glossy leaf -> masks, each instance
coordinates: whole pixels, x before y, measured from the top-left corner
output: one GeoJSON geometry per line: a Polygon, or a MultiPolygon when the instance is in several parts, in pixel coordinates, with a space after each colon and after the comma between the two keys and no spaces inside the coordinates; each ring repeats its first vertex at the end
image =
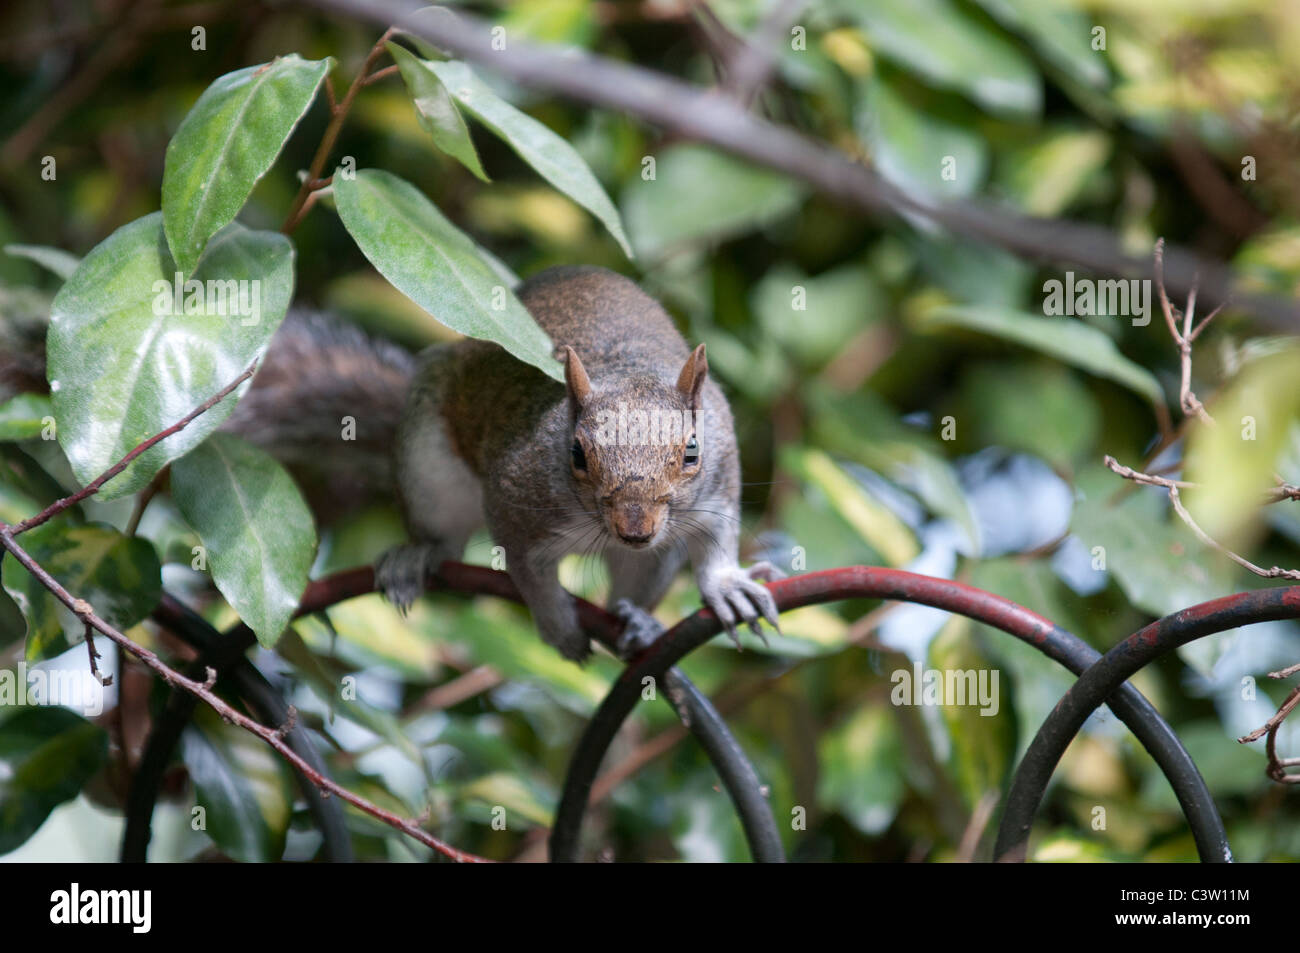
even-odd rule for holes
{"type": "Polygon", "coordinates": [[[527,163],[553,186],[596,216],[605,226],[630,258],[632,252],[617,209],[583,159],[568,142],[545,125],[503,100],[464,63],[455,61],[425,63],[462,107],[506,143],[527,163]]]}
{"type": "Polygon", "coordinates": [[[793,210],[803,198],[805,188],[780,174],[757,168],[706,147],[682,144],[658,154],[654,180],[636,179],[623,195],[622,203],[625,217],[639,254],[654,256],[677,244],[702,239],[722,239],[749,231],[793,210]]]}
{"type": "Polygon", "coordinates": [[[489,264],[482,257],[471,240],[447,220],[419,190],[397,176],[378,170],[360,170],[350,178],[341,171],[335,178],[334,190],[340,218],[362,251],[386,279],[441,322],[469,337],[495,341],[516,357],[541,369],[556,380],[562,380],[562,367],[553,355],[553,343],[489,264]]]}
{"type": "Polygon", "coordinates": [[[969,307],[953,306],[936,308],[925,313],[918,323],[923,330],[957,327],[977,331],[1028,347],[1095,375],[1109,379],[1135,392],[1155,405],[1164,401],[1160,385],[1150,372],[1121,354],[1110,337],[1100,330],[1075,319],[1050,317],[993,307],[969,307]]]}
{"type": "MultiPolygon", "coordinates": [[[[167,251],[160,213],[154,213],[120,228],[88,254],[54,300],[48,340],[48,368],[59,439],[78,479],[87,484],[140,443],[174,424],[232,382],[262,354],[287,311],[293,284],[293,251],[287,239],[278,233],[249,231],[234,223],[212,239],[191,288],[175,285],[176,269],[167,251]]],[[[225,399],[181,431],[148,450],[102,489],[99,498],[110,499],[142,489],[164,465],[197,445],[231,413],[238,393],[225,399]]]]}
{"type": "Polygon", "coordinates": [[[893,712],[876,705],[864,705],[839,725],[827,730],[818,741],[818,762],[821,768],[818,780],[817,797],[819,805],[838,812],[863,833],[877,835],[891,824],[902,800],[906,785],[900,769],[903,758],[893,712]]]}
{"type": "Polygon", "coordinates": [[[1195,520],[1212,538],[1231,546],[1250,542],[1261,518],[1264,493],[1275,485],[1275,472],[1291,483],[1300,478],[1295,462],[1286,458],[1300,435],[1300,376],[1296,372],[1300,348],[1294,348],[1251,362],[1215,400],[1212,412],[1218,426],[1200,425],[1192,428],[1188,442],[1186,479],[1199,485],[1184,492],[1183,499],[1195,520]]]}
{"type": "Polygon", "coordinates": [[[259,180],[266,174],[312,101],[334,62],[331,58],[311,62],[291,53],[269,63],[237,70],[220,77],[207,88],[184,119],[167,148],[162,187],[162,205],[168,246],[181,271],[189,277],[211,237],[234,219],[259,180]]]}
{"type": "Polygon", "coordinates": [[[283,855],[294,795],[292,779],[283,760],[259,738],[237,726],[225,724],[214,711],[201,705],[182,737],[181,752],[187,770],[195,785],[197,805],[203,808],[207,832],[219,849],[235,860],[246,863],[279,861],[283,855]]]}
{"type": "Polygon", "coordinates": [[[290,475],[271,456],[230,434],[217,434],[172,466],[171,491],[182,514],[201,538],[215,584],[264,647],[275,645],[296,609],[308,579],[317,541],[311,514],[290,475]]]}
{"type": "Polygon", "coordinates": [[[439,149],[457,159],[478,178],[486,183],[489,179],[483,169],[464,119],[456,102],[430,65],[400,45],[390,42],[386,46],[398,66],[421,125],[431,136],[439,149]]]}
{"type": "MultiPolygon", "coordinates": [[[[16,849],[38,830],[54,808],[75,797],[90,778],[102,767],[108,756],[108,739],[104,730],[73,712],[58,706],[19,706],[0,704],[0,855],[16,849]]],[[[7,681],[13,686],[17,673],[12,670],[0,670],[0,690],[7,681]]]]}
{"type": "MultiPolygon", "coordinates": [[[[138,537],[127,537],[112,527],[96,524],[78,526],[61,516],[23,534],[21,544],[34,560],[75,597],[89,602],[100,617],[122,631],[143,620],[156,606],[161,594],[161,568],[151,542],[138,537]]],[[[10,556],[0,569],[4,586],[23,611],[28,623],[26,659],[31,662],[51,658],[84,641],[84,624],[10,556]]]]}
{"type": "Polygon", "coordinates": [[[854,112],[860,138],[869,146],[873,166],[886,178],[901,187],[947,198],[965,197],[976,193],[984,181],[989,164],[989,149],[986,139],[974,129],[939,117],[912,105],[893,84],[877,76],[864,90],[862,106],[854,112]]]}
{"type": "Polygon", "coordinates": [[[66,280],[72,275],[80,261],[76,256],[57,248],[23,244],[9,244],[4,246],[4,252],[9,255],[33,261],[58,277],[66,280]]]}
{"type": "Polygon", "coordinates": [[[1028,118],[1042,110],[1042,81],[1036,69],[1008,36],[985,24],[950,0],[888,0],[866,3],[859,0],[836,0],[835,6],[854,19],[866,32],[871,46],[925,80],[960,92],[990,111],[1011,118],[1028,118]]]}

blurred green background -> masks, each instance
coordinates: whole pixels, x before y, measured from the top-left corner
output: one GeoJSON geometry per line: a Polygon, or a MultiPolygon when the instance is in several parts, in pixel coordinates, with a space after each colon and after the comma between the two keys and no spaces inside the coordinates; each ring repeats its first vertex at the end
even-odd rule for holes
{"type": "MultiPolygon", "coordinates": [[[[1043,267],[919,222],[867,219],[795,182],[620,116],[517,89],[479,70],[502,94],[572,142],[618,204],[638,256],[632,263],[590,215],[546,184],[499,140],[474,132],[490,185],[432,147],[396,75],[363,89],[334,152],[411,180],[461,227],[523,277],[556,263],[597,263],[632,274],[671,309],[689,341],[707,341],[711,370],[730,394],[743,456],[746,559],[768,558],[789,572],[874,563],[959,579],[1023,603],[1104,650],[1152,618],[1208,598],[1265,584],[1204,547],[1172,516],[1162,491],[1129,487],[1101,465],[1103,453],[1138,467],[1159,434],[1152,394],[1177,411],[1178,357],[1157,310],[1144,328],[1119,315],[1073,318],[1069,340],[1043,313],[1043,285],[1073,266],[1043,267]],[[655,181],[642,179],[643,157],[655,157],[655,181]]],[[[1300,283],[1300,8],[1267,0],[1124,3],[1009,0],[812,2],[798,18],[804,49],[783,35],[775,71],[754,106],[768,117],[860,158],[909,191],[992,201],[1028,214],[1097,223],[1145,258],[1158,236],[1235,265],[1257,289],[1294,297],[1300,283]]],[[[767,650],[747,635],[744,654],[716,639],[682,666],[719,705],[764,779],[792,860],[949,861],[987,855],[987,807],[1071,677],[1009,636],[927,609],[862,601],[792,611],[767,650]],[[1001,709],[892,707],[890,673],[919,659],[927,667],[999,670],[1001,709]]],[[[538,641],[525,610],[496,600],[426,597],[405,620],[376,596],[344,603],[254,657],[314,728],[340,782],[410,817],[428,809],[432,828],[452,844],[499,859],[539,859],[569,753],[620,666],[605,656],[581,670],[538,641]],[[340,700],[339,679],[351,675],[358,700],[340,700]],[[491,827],[496,805],[507,809],[507,830],[491,827]]],[[[157,209],[166,143],[198,95],[220,74],[291,52],[339,59],[334,88],[344,89],[380,31],[279,3],[18,2],[0,12],[0,240],[85,252],[121,225],[157,209]],[[206,51],[191,50],[193,25],[206,27],[206,51]],[[39,177],[45,155],[57,159],[56,182],[39,177]]],[[[1239,860],[1290,860],[1300,856],[1300,812],[1291,791],[1265,779],[1263,749],[1234,739],[1266,721],[1288,688],[1262,676],[1300,660],[1300,628],[1272,622],[1199,642],[1145,670],[1136,681],[1183,737],[1220,804],[1239,860]]],[[[311,859],[320,845],[285,768],[259,743],[204,712],[187,732],[156,817],[151,858],[311,859]],[[232,824],[190,830],[194,799],[232,824]]],[[[621,780],[592,810],[585,836],[618,859],[746,860],[742,831],[709,763],[662,704],[641,704],[604,765],[621,780]]],[[[1069,750],[1038,819],[1033,856],[1053,860],[1195,860],[1195,848],[1166,781],[1120,723],[1102,712],[1069,750]],[[1106,829],[1093,830],[1094,807],[1106,808],[1106,829]]],[[[116,855],[124,789],[163,689],[132,668],[120,672],[98,732],[44,763],[80,782],[41,793],[0,777],[0,799],[41,806],[24,826],[0,808],[5,859],[110,859],[116,855]]],[[[524,1],[468,6],[519,37],[574,46],[711,86],[734,38],[755,32],[770,3],[524,1]]],[[[449,334],[371,268],[324,202],[297,229],[297,304],[324,307],[414,348],[449,334]]],[[[164,496],[152,503],[140,528],[164,562],[163,582],[220,625],[235,618],[188,557],[196,538],[164,496]]],[[[1203,400],[1288,341],[1262,336],[1249,313],[1229,310],[1197,343],[1195,384],[1203,400]]],[[[239,218],[248,226],[277,229],[327,122],[318,100],[239,218]]],[[[315,574],[366,563],[403,536],[395,509],[357,513],[325,532],[315,574]]],[[[13,325],[45,316],[59,281],[28,260],[0,255],[0,312],[13,325]]],[[[1300,567],[1300,520],[1275,506],[1239,534],[1255,563],[1300,567]]],[[[429,852],[369,818],[349,812],[361,858],[423,860],[429,852]]],[[[10,521],[40,509],[29,484],[0,482],[0,518],[10,521]]],[[[603,569],[575,560],[564,567],[571,590],[599,600],[603,569]]],[[[698,607],[698,592],[683,577],[658,613],[670,623],[698,607]]],[[[66,480],[56,449],[31,440],[12,445],[66,480]]],[[[88,506],[89,517],[123,526],[133,509],[130,500],[88,506]]],[[[1300,445],[1294,425],[1273,466],[1294,482],[1300,445]]],[[[167,652],[176,646],[146,623],[130,634],[167,652]]],[[[5,668],[23,657],[19,628],[0,647],[5,668]]],[[[490,564],[490,540],[480,538],[466,559],[490,564]]],[[[1282,730],[1279,751],[1296,753],[1295,733],[1282,730]]],[[[1152,465],[1178,463],[1179,444],[1152,465]]]]}

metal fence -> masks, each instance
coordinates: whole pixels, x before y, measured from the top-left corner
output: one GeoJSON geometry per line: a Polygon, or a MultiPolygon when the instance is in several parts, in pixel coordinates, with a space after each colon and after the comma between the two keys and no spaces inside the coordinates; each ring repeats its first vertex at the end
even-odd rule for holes
{"type": "MultiPolygon", "coordinates": [[[[1033,611],[989,592],[951,581],[891,569],[857,566],[806,574],[770,583],[779,611],[856,597],[923,604],[975,620],[1029,644],[1078,677],[1041,726],[1018,767],[1006,799],[994,850],[996,860],[1024,861],[1033,819],[1056,765],[1091,713],[1106,703],[1157,762],[1175,792],[1203,862],[1231,862],[1232,856],[1222,819],[1199,771],[1173,729],[1127,679],[1146,665],[1187,642],[1251,623],[1300,617],[1300,585],[1237,594],[1189,607],[1144,627],[1102,655],[1074,635],[1033,611]]],[[[551,861],[578,861],[582,823],[596,773],[615,735],[642,695],[645,678],[653,679],[707,754],[733,802],[755,862],[779,862],[785,859],[780,835],[759,775],[715,708],[674,665],[722,630],[713,613],[702,609],[665,632],[630,660],[589,722],[571,758],[550,838],[551,861]]],[[[154,620],[200,651],[194,672],[213,668],[226,688],[237,694],[267,723],[284,723],[289,708],[243,654],[255,641],[244,625],[223,633],[168,596],[154,613],[154,620]]],[[[150,835],[150,822],[165,767],[194,708],[194,697],[176,689],[154,726],[129,794],[121,860],[143,862],[150,835]]],[[[431,589],[521,599],[506,573],[450,562],[442,567],[431,589]]],[[[318,787],[300,778],[309,807],[323,836],[325,857],[336,862],[353,859],[339,799],[322,797],[318,787]]],[[[314,582],[305,594],[298,614],[308,614],[373,590],[373,572],[365,568],[339,573],[314,582]]],[[[580,622],[591,637],[614,649],[623,623],[594,604],[578,600],[580,622]]],[[[305,729],[290,723],[286,740],[318,771],[326,770],[305,729]]]]}

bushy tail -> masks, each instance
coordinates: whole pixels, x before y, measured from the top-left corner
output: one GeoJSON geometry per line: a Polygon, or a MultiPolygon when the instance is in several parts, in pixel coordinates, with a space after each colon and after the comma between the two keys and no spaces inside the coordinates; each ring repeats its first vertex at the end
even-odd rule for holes
{"type": "MultiPolygon", "coordinates": [[[[371,337],[359,329],[314,311],[292,310],[279,329],[250,386],[223,429],[242,436],[283,462],[296,476],[320,522],[327,522],[377,499],[393,499],[391,452],[414,366],[414,355],[396,344],[371,337]]],[[[48,315],[19,315],[0,313],[0,402],[22,392],[47,392],[44,345],[48,315]]]]}
{"type": "Polygon", "coordinates": [[[393,498],[392,449],[414,367],[414,355],[394,343],[371,337],[359,329],[316,312],[292,310],[275,337],[249,389],[224,427],[266,450],[295,472],[319,518],[326,521],[380,498],[393,498]]]}

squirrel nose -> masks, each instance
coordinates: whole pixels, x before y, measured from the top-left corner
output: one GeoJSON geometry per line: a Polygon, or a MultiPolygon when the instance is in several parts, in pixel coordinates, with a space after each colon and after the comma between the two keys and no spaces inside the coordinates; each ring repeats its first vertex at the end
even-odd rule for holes
{"type": "Polygon", "coordinates": [[[625,504],[620,506],[616,505],[612,514],[612,527],[619,538],[628,545],[641,546],[650,542],[655,535],[658,521],[649,509],[638,504],[625,504]]]}

